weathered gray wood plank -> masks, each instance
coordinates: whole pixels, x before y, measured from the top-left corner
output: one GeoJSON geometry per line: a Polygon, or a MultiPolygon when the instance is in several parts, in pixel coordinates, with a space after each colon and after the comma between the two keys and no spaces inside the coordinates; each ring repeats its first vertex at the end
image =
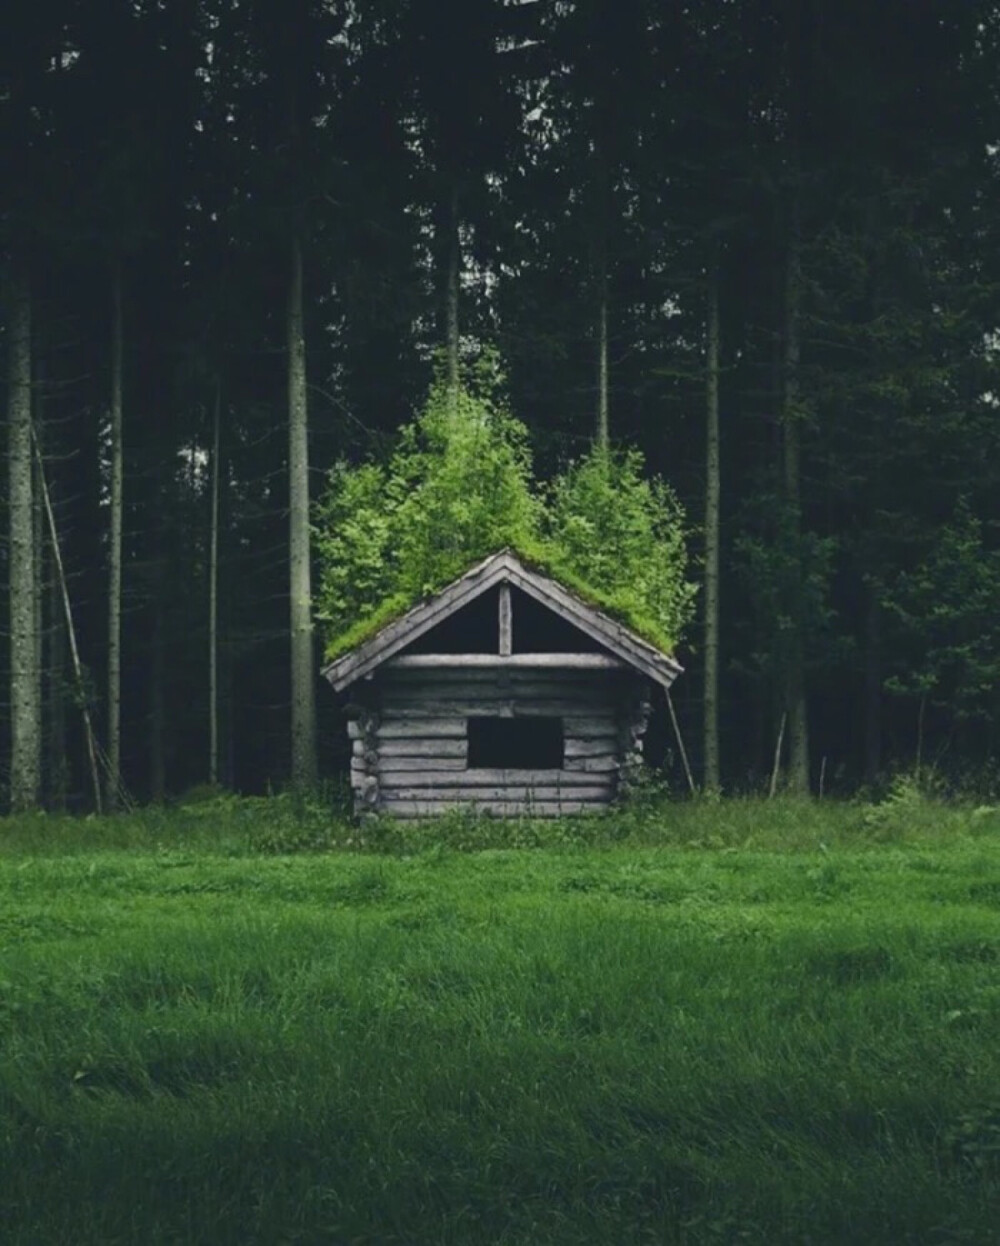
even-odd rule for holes
{"type": "Polygon", "coordinates": [[[407,774],[407,782],[414,773],[419,774],[433,772],[465,772],[466,762],[464,757],[442,757],[386,756],[379,757],[378,768],[380,776],[386,781],[391,781],[390,776],[397,774],[407,774]]]}
{"type": "Polygon", "coordinates": [[[521,699],[568,699],[576,701],[584,708],[612,703],[614,692],[612,688],[592,684],[580,679],[560,681],[548,680],[521,680],[492,677],[484,680],[466,679],[453,680],[430,678],[418,681],[386,681],[382,691],[383,708],[389,711],[394,704],[412,705],[430,697],[449,697],[455,699],[468,699],[493,694],[514,695],[521,699]]]}
{"type": "Polygon", "coordinates": [[[561,671],[614,672],[628,670],[630,666],[621,659],[610,655],[595,653],[531,653],[501,654],[476,653],[462,654],[402,654],[386,662],[385,671],[397,674],[431,671],[443,673],[448,671],[465,672],[479,669],[487,671],[503,670],[513,672],[549,671],[556,673],[561,671]]]}
{"type": "Polygon", "coordinates": [[[425,757],[467,757],[467,739],[438,738],[424,739],[416,737],[411,738],[391,739],[379,742],[377,750],[379,758],[398,756],[425,757]]]}
{"type": "Polygon", "coordinates": [[[417,785],[405,786],[382,783],[380,788],[382,796],[386,799],[402,800],[432,798],[477,803],[496,800],[523,802],[557,802],[563,799],[584,802],[589,800],[604,802],[611,799],[613,792],[611,785],[595,786],[582,786],[565,789],[555,787],[506,785],[472,788],[457,786],[445,786],[417,785]]]}
{"type": "Polygon", "coordinates": [[[606,754],[615,754],[617,747],[617,737],[611,734],[582,738],[569,735],[564,729],[565,740],[564,745],[564,751],[567,758],[594,756],[606,754]]]}
{"type": "Polygon", "coordinates": [[[512,652],[513,623],[510,587],[508,583],[500,583],[498,599],[498,615],[499,653],[502,657],[509,658],[512,652]]]}
{"type": "MultiPolygon", "coordinates": [[[[470,806],[475,812],[494,816],[513,817],[554,818],[568,815],[599,814],[607,809],[607,803],[571,801],[557,802],[538,802],[530,804],[513,801],[487,801],[470,806]]],[[[394,800],[382,799],[379,803],[379,809],[390,816],[404,819],[437,816],[454,811],[457,803],[446,800],[394,800]]]]}
{"type": "Polygon", "coordinates": [[[440,785],[456,788],[469,789],[486,787],[511,786],[528,789],[535,785],[550,788],[564,786],[575,790],[582,787],[607,788],[613,781],[613,774],[581,771],[483,768],[458,770],[443,773],[419,772],[394,780],[389,775],[399,772],[388,769],[389,759],[385,759],[380,768],[380,775],[387,786],[427,786],[440,785]]]}
{"type": "Polygon", "coordinates": [[[621,766],[621,759],[618,755],[609,753],[600,756],[582,757],[566,757],[565,767],[566,771],[583,772],[617,772],[621,766]]]}
{"type": "Polygon", "coordinates": [[[589,715],[565,715],[564,720],[564,734],[567,740],[571,738],[582,739],[594,737],[609,737],[617,741],[618,723],[616,711],[609,709],[606,715],[593,714],[589,715]]]}
{"type": "Polygon", "coordinates": [[[453,737],[465,737],[467,733],[467,722],[466,717],[442,718],[417,717],[395,720],[386,717],[377,730],[377,739],[383,740],[418,737],[434,738],[453,737]]]}
{"type": "Polygon", "coordinates": [[[424,703],[412,702],[393,702],[387,706],[386,713],[401,719],[431,717],[447,718],[480,716],[495,717],[565,717],[581,710],[581,700],[551,699],[521,700],[513,696],[504,697],[428,700],[424,703]]]}

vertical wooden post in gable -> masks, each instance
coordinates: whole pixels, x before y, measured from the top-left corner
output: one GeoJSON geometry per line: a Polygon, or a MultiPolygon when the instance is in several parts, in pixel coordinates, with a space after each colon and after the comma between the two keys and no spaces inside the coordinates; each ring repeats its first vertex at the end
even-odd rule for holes
{"type": "Polygon", "coordinates": [[[504,581],[499,588],[499,656],[510,656],[512,652],[512,609],[510,585],[504,581]]]}

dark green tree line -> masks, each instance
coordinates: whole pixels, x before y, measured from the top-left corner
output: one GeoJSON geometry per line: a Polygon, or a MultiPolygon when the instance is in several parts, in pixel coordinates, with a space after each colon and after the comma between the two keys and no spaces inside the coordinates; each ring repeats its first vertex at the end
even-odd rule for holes
{"type": "Polygon", "coordinates": [[[783,778],[796,790],[849,789],[904,764],[974,770],[997,755],[996,558],[1000,504],[997,386],[998,13],[989,4],[752,0],[664,7],[649,0],[469,3],[188,0],[178,4],[46,1],[17,9],[0,48],[0,247],[7,470],[0,485],[4,596],[0,720],[5,797],[13,807],[93,801],[82,705],[95,723],[105,799],[158,798],[210,780],[249,790],[336,774],[341,748],[337,705],[317,680],[308,521],[322,481],[334,461],[381,455],[424,402],[437,366],[453,389],[463,367],[495,348],[504,364],[506,402],[528,429],[540,474],[553,477],[596,442],[636,447],[685,502],[700,579],[699,616],[678,649],[689,674],[676,688],[683,729],[708,787],[766,783],[781,733],[783,778]],[[82,678],[75,676],[52,539],[43,520],[43,481],[50,494],[82,678]]]}

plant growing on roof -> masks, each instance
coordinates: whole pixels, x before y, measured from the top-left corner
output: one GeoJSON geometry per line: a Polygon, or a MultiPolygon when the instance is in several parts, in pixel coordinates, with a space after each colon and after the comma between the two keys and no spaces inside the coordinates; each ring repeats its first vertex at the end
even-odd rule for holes
{"type": "Polygon", "coordinates": [[[316,511],[314,528],[320,571],[316,613],[326,633],[328,658],[347,651],[415,603],[446,585],[481,559],[509,545],[528,563],[550,574],[599,607],[613,613],[664,650],[672,649],[691,613],[694,587],[687,583],[682,509],[664,482],[643,478],[643,459],[636,450],[618,454],[595,448],[545,488],[534,482],[527,430],[496,399],[488,379],[456,393],[436,384],[424,411],[404,428],[387,464],[335,465],[316,511]]]}
{"type": "Polygon", "coordinates": [[[350,648],[354,637],[366,633],[455,578],[476,561],[507,545],[528,551],[539,542],[541,503],[532,485],[530,452],[525,428],[491,397],[485,385],[452,393],[441,382],[433,387],[425,410],[403,429],[387,464],[336,464],[316,511],[315,540],[321,569],[316,613],[337,651],[350,648]]]}
{"type": "Polygon", "coordinates": [[[602,606],[626,620],[665,650],[673,649],[692,613],[696,587],[685,579],[686,559],[683,510],[672,490],[662,479],[643,476],[644,460],[639,450],[609,451],[596,444],[587,455],[572,464],[550,484],[545,512],[545,534],[553,572],[586,593],[589,585],[600,594],[602,606]]]}

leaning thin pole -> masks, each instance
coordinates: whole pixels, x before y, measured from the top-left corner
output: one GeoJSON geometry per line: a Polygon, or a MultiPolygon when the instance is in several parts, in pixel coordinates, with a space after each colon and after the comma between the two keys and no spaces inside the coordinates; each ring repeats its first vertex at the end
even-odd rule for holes
{"type": "Polygon", "coordinates": [[[679,749],[690,793],[694,796],[696,788],[673,703],[669,690],[666,690],[666,698],[672,725],[679,749]]]}
{"type": "Polygon", "coordinates": [[[97,763],[97,748],[89,709],[86,699],[82,667],[79,654],[71,605],[69,598],[57,530],[42,459],[36,434],[32,428],[32,444],[37,465],[55,564],[60,587],[74,673],[77,685],[84,724],[96,810],[99,815],[103,812],[100,782],[97,763]]]}
{"type": "Polygon", "coordinates": [[[785,731],[787,712],[783,712],[781,717],[769,787],[768,798],[773,799],[776,794],[782,749],[785,731]]]}

